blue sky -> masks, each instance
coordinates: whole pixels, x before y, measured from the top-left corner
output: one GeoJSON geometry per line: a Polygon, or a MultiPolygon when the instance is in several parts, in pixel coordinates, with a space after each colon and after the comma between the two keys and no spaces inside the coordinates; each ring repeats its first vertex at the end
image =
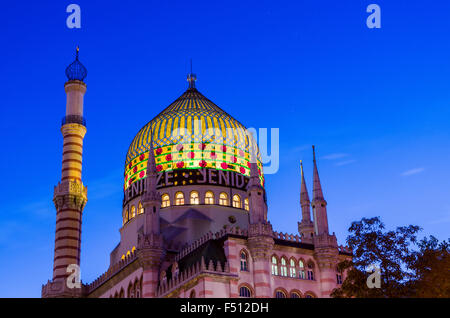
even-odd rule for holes
{"type": "Polygon", "coordinates": [[[193,58],[198,90],[248,127],[280,128],[280,168],[278,173],[266,177],[270,219],[276,230],[295,234],[300,215],[299,198],[300,181],[299,160],[303,159],[309,190],[312,182],[312,144],[316,144],[319,170],[328,206],[330,228],[343,244],[350,223],[363,217],[380,216],[389,228],[409,224],[421,225],[424,235],[432,234],[442,240],[449,237],[450,216],[449,173],[450,145],[449,119],[450,25],[450,3],[443,1],[241,1],[75,1],[16,1],[3,4],[0,13],[0,68],[3,77],[0,89],[2,115],[0,119],[3,177],[1,189],[0,248],[0,297],[39,297],[41,285],[52,277],[55,212],[52,201],[53,187],[60,178],[62,147],[60,121],[65,112],[64,69],[73,60],[75,45],[81,46],[80,59],[88,69],[85,115],[88,123],[84,152],[83,179],[88,188],[89,201],[84,211],[82,243],[82,280],[89,283],[107,269],[110,252],[118,242],[121,213],[123,167],[128,146],[139,129],[185,90],[189,59],[193,58]],[[82,11],[81,30],[66,28],[66,5],[78,3],[82,11]],[[381,6],[381,29],[368,29],[366,8],[372,2],[381,6]]]}

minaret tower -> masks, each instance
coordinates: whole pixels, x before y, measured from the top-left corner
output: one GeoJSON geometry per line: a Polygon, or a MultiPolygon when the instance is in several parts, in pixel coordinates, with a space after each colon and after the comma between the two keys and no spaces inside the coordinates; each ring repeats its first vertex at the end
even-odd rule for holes
{"type": "Polygon", "coordinates": [[[334,233],[331,235],[329,234],[327,214],[327,203],[324,198],[318,172],[315,154],[315,148],[313,145],[313,160],[314,164],[313,181],[313,198],[312,205],[314,216],[314,234],[313,238],[314,250],[314,256],[319,266],[321,290],[321,297],[329,297],[332,291],[336,286],[336,267],[339,261],[338,256],[338,249],[336,237],[334,233]]]}
{"type": "Polygon", "coordinates": [[[253,262],[253,275],[255,290],[255,297],[260,298],[268,298],[273,297],[271,290],[271,272],[270,258],[274,244],[273,235],[273,230],[272,226],[267,220],[267,205],[265,201],[265,191],[261,184],[257,167],[256,146],[255,144],[252,149],[252,153],[250,173],[250,178],[248,186],[249,208],[249,214],[250,222],[248,230],[248,238],[249,248],[253,262]]]}
{"type": "Polygon", "coordinates": [[[312,205],[314,217],[314,221],[315,233],[317,235],[324,234],[328,234],[328,230],[327,209],[327,203],[324,198],[319,176],[318,172],[316,159],[315,154],[315,146],[311,146],[313,147],[313,161],[314,165],[313,180],[313,198],[312,205]]]}
{"type": "Polygon", "coordinates": [[[63,137],[62,179],[54,189],[53,199],[57,213],[56,214],[55,245],[54,253],[53,280],[43,287],[42,297],[81,297],[80,273],[79,269],[80,261],[81,235],[82,213],[87,200],[87,189],[82,182],[82,166],[83,140],[86,133],[86,126],[83,114],[83,100],[87,85],[83,82],[87,74],[87,70],[78,59],[79,50],[77,46],[75,61],[67,67],[65,72],[68,79],[64,86],[67,97],[66,104],[66,115],[63,119],[61,130],[63,137]]]}
{"type": "Polygon", "coordinates": [[[308,193],[304,176],[303,166],[302,161],[300,161],[301,171],[301,185],[300,202],[302,213],[302,221],[298,223],[298,230],[301,236],[301,241],[305,243],[312,243],[314,230],[314,225],[311,219],[311,204],[308,193]]]}
{"type": "Polygon", "coordinates": [[[157,190],[157,172],[154,154],[153,139],[153,131],[150,131],[151,138],[145,184],[145,192],[143,197],[144,217],[144,222],[143,233],[138,235],[138,242],[137,253],[139,261],[143,269],[143,289],[142,293],[143,297],[156,297],[159,278],[159,273],[162,260],[164,256],[163,239],[160,229],[160,216],[161,198],[160,194],[157,190]]]}

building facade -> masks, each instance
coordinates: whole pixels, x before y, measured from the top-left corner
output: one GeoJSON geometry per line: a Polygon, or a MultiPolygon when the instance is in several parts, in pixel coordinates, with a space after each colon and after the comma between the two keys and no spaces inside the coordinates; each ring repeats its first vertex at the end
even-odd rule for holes
{"type": "Polygon", "coordinates": [[[65,70],[68,80],[65,85],[67,96],[66,115],[63,120],[61,130],[64,138],[61,180],[53,191],[56,214],[55,248],[53,276],[42,288],[42,297],[267,297],[286,298],[329,297],[332,290],[342,283],[344,275],[337,270],[337,263],[352,256],[349,250],[337,244],[336,235],[329,233],[326,202],[319,177],[314,147],[313,196],[310,200],[301,166],[300,199],[301,219],[296,235],[275,232],[269,220],[263,168],[257,144],[244,126],[200,93],[195,87],[196,75],[188,74],[188,89],[137,133],[127,152],[124,173],[121,240],[110,254],[110,265],[106,272],[90,284],[80,284],[77,272],[80,262],[81,224],[83,209],[87,201],[87,190],[82,181],[83,139],[87,131],[83,113],[83,100],[86,89],[85,78],[88,73],[79,60],[77,48],[76,60],[65,70]]]}

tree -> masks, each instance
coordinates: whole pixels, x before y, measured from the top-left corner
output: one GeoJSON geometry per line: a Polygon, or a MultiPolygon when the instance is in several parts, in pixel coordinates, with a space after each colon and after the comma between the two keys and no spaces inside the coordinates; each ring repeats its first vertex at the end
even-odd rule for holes
{"type": "Polygon", "coordinates": [[[441,297],[450,298],[450,240],[439,243],[435,237],[431,236],[429,239],[425,238],[418,243],[419,251],[413,252],[409,260],[409,266],[412,271],[411,280],[409,283],[410,288],[414,290],[416,297],[441,297]]]}
{"type": "Polygon", "coordinates": [[[416,241],[416,233],[421,229],[417,226],[398,227],[395,231],[384,231],[385,227],[378,216],[373,218],[363,218],[361,221],[353,222],[349,229],[350,234],[347,239],[347,243],[353,252],[353,259],[342,262],[338,265],[339,269],[346,272],[346,278],[341,287],[333,291],[332,297],[362,297],[366,298],[381,297],[401,297],[409,294],[404,282],[409,278],[408,266],[407,265],[411,255],[411,247],[416,241]],[[371,266],[374,266],[380,269],[380,276],[381,284],[380,288],[369,288],[366,281],[371,273],[365,270],[371,266]]]}

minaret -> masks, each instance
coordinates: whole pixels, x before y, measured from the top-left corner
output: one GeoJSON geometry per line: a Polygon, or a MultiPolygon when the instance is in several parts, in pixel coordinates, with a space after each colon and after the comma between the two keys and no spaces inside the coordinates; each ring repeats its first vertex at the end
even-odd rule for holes
{"type": "Polygon", "coordinates": [[[162,261],[165,254],[163,246],[163,238],[160,229],[160,217],[161,197],[157,189],[157,174],[153,143],[153,131],[150,131],[151,138],[145,184],[145,192],[143,196],[144,218],[144,222],[143,233],[138,235],[137,255],[140,263],[143,269],[143,285],[142,295],[146,298],[152,298],[157,296],[157,290],[159,279],[159,273],[162,261]]]}
{"type": "Polygon", "coordinates": [[[312,205],[314,216],[314,227],[315,233],[313,237],[314,251],[314,256],[319,267],[319,276],[316,271],[316,277],[320,277],[320,285],[321,297],[329,297],[333,289],[337,287],[336,282],[336,267],[339,261],[337,241],[334,233],[330,235],[328,230],[327,209],[327,203],[324,198],[317,167],[317,163],[315,155],[315,148],[313,145],[313,161],[314,165],[313,180],[313,198],[312,205]]]}
{"type": "Polygon", "coordinates": [[[311,219],[311,206],[309,197],[304,176],[303,166],[302,161],[300,161],[301,171],[301,185],[300,202],[302,213],[302,221],[298,223],[298,230],[301,236],[301,241],[305,243],[312,243],[314,230],[314,225],[311,219]]]}
{"type": "Polygon", "coordinates": [[[67,67],[65,72],[68,79],[64,86],[67,97],[66,104],[66,115],[63,119],[61,130],[63,137],[62,179],[54,189],[53,199],[57,213],[56,218],[55,241],[53,275],[53,281],[43,286],[42,297],[81,297],[81,289],[79,275],[81,236],[82,213],[87,200],[87,189],[82,182],[82,166],[83,140],[86,133],[86,126],[83,114],[83,100],[87,85],[83,82],[88,72],[78,59],[79,50],[77,46],[75,61],[67,67]]]}
{"type": "Polygon", "coordinates": [[[328,230],[327,209],[327,203],[324,198],[319,176],[318,172],[316,159],[315,154],[315,146],[311,146],[313,147],[313,161],[314,165],[313,180],[313,199],[312,204],[314,219],[314,226],[316,235],[325,234],[329,234],[328,230]]]}
{"type": "Polygon", "coordinates": [[[267,220],[267,206],[265,200],[265,190],[261,185],[257,166],[256,145],[253,145],[252,150],[250,174],[250,178],[247,191],[249,199],[249,218],[250,222],[248,230],[248,239],[249,249],[252,256],[253,270],[252,270],[255,289],[255,297],[260,298],[268,298],[273,297],[272,292],[271,267],[270,258],[274,244],[273,235],[273,230],[272,226],[267,220]]]}

